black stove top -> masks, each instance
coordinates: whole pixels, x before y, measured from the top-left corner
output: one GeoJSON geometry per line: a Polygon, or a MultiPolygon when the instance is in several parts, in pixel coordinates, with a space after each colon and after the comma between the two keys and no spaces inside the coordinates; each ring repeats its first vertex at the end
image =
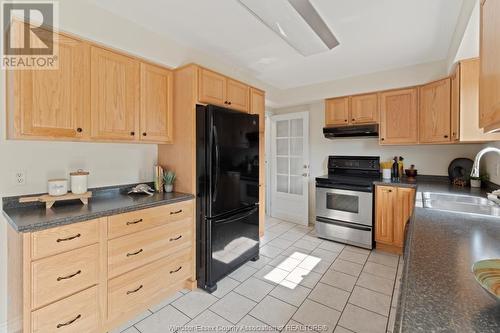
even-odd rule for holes
{"type": "Polygon", "coordinates": [[[350,156],[329,156],[328,166],[329,174],[315,178],[317,186],[324,187],[357,191],[370,192],[372,191],[374,181],[380,180],[380,157],[350,156]]]}

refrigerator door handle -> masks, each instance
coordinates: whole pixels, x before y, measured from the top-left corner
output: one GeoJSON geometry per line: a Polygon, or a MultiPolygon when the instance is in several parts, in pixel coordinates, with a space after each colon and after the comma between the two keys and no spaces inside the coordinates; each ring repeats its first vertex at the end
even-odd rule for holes
{"type": "Polygon", "coordinates": [[[214,186],[212,197],[212,201],[215,202],[217,198],[217,189],[219,180],[220,166],[220,155],[217,128],[214,124],[212,130],[213,130],[214,144],[215,149],[216,169],[215,175],[214,186]]]}
{"type": "Polygon", "coordinates": [[[243,212],[236,216],[230,217],[224,219],[218,220],[214,223],[217,225],[219,225],[231,222],[234,222],[239,220],[244,219],[250,216],[255,213],[258,209],[260,207],[256,206],[255,207],[248,211],[243,212]]]}

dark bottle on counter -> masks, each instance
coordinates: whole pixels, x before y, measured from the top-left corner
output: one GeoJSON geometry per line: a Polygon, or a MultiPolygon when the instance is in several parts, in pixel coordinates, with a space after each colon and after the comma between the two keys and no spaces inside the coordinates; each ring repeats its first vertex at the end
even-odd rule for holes
{"type": "Polygon", "coordinates": [[[396,155],[394,158],[394,163],[393,163],[391,172],[392,176],[392,181],[399,181],[399,168],[398,159],[396,155]]]}

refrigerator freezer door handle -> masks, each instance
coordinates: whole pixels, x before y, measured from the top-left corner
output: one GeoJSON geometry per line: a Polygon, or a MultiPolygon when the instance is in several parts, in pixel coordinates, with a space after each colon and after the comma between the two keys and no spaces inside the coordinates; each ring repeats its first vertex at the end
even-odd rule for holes
{"type": "Polygon", "coordinates": [[[218,135],[216,126],[214,124],[213,128],[214,144],[215,148],[216,162],[216,168],[214,186],[212,198],[212,201],[215,202],[217,198],[217,189],[219,180],[220,166],[220,155],[218,139],[218,135]]]}
{"type": "Polygon", "coordinates": [[[222,219],[215,222],[216,225],[225,224],[223,223],[233,222],[246,218],[251,215],[255,213],[258,209],[260,207],[256,206],[255,207],[250,210],[251,211],[246,211],[235,217],[234,216],[229,218],[222,219]]]}

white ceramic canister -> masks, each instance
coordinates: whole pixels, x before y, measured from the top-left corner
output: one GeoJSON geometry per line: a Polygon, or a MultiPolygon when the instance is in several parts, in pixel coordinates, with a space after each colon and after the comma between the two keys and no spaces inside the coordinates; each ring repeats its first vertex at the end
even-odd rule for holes
{"type": "Polygon", "coordinates": [[[67,179],[51,179],[49,180],[48,181],[48,194],[52,196],[59,196],[67,194],[68,190],[68,183],[67,179]]]}
{"type": "Polygon", "coordinates": [[[70,173],[71,187],[71,191],[75,194],[83,194],[87,192],[88,188],[88,178],[89,172],[79,169],[78,171],[70,173]]]}
{"type": "Polygon", "coordinates": [[[390,181],[391,177],[391,169],[382,169],[383,177],[383,179],[389,179],[390,181]]]}

